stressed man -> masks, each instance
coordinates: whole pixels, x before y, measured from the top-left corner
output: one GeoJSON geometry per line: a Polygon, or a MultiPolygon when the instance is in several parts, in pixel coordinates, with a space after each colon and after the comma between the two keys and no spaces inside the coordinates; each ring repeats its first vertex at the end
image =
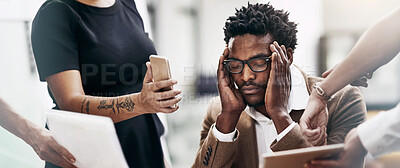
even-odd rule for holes
{"type": "Polygon", "coordinates": [[[313,89],[318,88],[319,78],[308,76],[301,70],[292,64],[294,52],[297,42],[297,28],[295,23],[288,20],[288,13],[281,10],[276,10],[269,4],[248,4],[248,6],[240,9],[232,16],[227,19],[224,30],[227,47],[220,58],[217,72],[219,97],[213,98],[205,116],[201,133],[200,147],[193,167],[258,167],[263,161],[261,157],[263,153],[293,149],[319,145],[342,143],[347,133],[365,120],[366,107],[360,91],[356,88],[350,86],[343,89],[327,102],[328,113],[325,117],[329,117],[326,129],[319,130],[322,134],[318,132],[310,132],[302,133],[297,123],[306,107],[309,95],[313,89]],[[314,134],[318,134],[322,137],[315,137],[314,134]]]}

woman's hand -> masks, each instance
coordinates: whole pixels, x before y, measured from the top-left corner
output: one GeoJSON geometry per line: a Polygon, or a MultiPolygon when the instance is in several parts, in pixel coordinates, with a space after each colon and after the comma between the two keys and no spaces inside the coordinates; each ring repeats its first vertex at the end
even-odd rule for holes
{"type": "Polygon", "coordinates": [[[363,146],[357,132],[356,128],[353,128],[347,135],[345,139],[345,145],[344,150],[341,154],[338,160],[314,160],[307,164],[305,167],[312,168],[346,168],[359,167],[367,153],[366,149],[363,146]]]}
{"type": "Polygon", "coordinates": [[[327,104],[326,100],[325,100],[317,94],[315,90],[313,90],[308,101],[308,103],[304,112],[300,120],[300,125],[302,133],[311,146],[319,146],[327,144],[327,139],[326,128],[328,120],[328,115],[327,104]]]}
{"type": "Polygon", "coordinates": [[[139,95],[140,108],[144,110],[144,113],[155,113],[157,112],[170,113],[174,112],[180,107],[176,104],[183,98],[176,96],[181,93],[181,91],[172,89],[167,91],[159,91],[164,88],[171,87],[177,83],[177,81],[172,79],[158,82],[153,82],[153,78],[151,66],[150,62],[145,63],[147,67],[147,71],[145,76],[142,90],[139,95]]]}
{"type": "Polygon", "coordinates": [[[76,161],[73,155],[66,149],[58,143],[56,141],[52,136],[50,131],[43,129],[38,128],[34,131],[30,131],[30,136],[27,141],[27,142],[34,150],[37,154],[42,160],[47,161],[59,166],[66,168],[73,168],[77,167],[72,164],[76,161]]]}

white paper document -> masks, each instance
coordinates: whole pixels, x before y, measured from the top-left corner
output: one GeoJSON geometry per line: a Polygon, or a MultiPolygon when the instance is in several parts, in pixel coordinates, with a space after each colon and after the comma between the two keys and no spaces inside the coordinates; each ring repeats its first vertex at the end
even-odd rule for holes
{"type": "Polygon", "coordinates": [[[57,110],[49,110],[47,113],[47,124],[57,142],[59,143],[72,153],[76,159],[76,161],[74,165],[80,168],[111,168],[109,167],[118,168],[129,168],[123,154],[115,129],[114,125],[111,119],[107,117],[57,110]]]}

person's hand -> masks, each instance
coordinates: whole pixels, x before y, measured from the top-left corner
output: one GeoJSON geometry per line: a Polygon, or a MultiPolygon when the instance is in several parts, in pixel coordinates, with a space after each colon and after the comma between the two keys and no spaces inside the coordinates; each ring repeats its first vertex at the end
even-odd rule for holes
{"type": "MultiPolygon", "coordinates": [[[[359,78],[355,80],[351,83],[350,84],[350,85],[355,86],[369,87],[368,86],[367,80],[372,78],[373,74],[373,70],[372,72],[366,73],[365,73],[359,78]]],[[[335,65],[333,68],[326,71],[322,74],[323,79],[324,78],[328,77],[331,72],[337,67],[335,65]]]]}
{"type": "Polygon", "coordinates": [[[327,139],[326,128],[328,120],[328,115],[327,104],[326,100],[321,97],[317,94],[315,90],[313,90],[309,98],[308,103],[304,112],[300,120],[300,126],[302,133],[305,138],[309,143],[312,146],[317,146],[326,145],[327,143],[327,139]]]}
{"type": "Polygon", "coordinates": [[[356,128],[353,128],[348,134],[346,137],[344,150],[339,157],[338,160],[313,160],[304,167],[313,168],[351,168],[360,166],[367,152],[365,148],[363,146],[359,138],[356,128]]]}
{"type": "Polygon", "coordinates": [[[176,104],[183,98],[176,96],[181,93],[181,91],[172,89],[167,91],[159,91],[167,87],[171,87],[177,83],[177,81],[172,79],[163,81],[153,82],[153,78],[151,66],[150,62],[146,62],[147,70],[146,74],[144,78],[143,86],[142,90],[139,95],[140,100],[142,109],[145,109],[145,113],[158,113],[156,112],[170,113],[174,112],[180,107],[176,104]]]}
{"type": "Polygon", "coordinates": [[[235,88],[233,79],[230,75],[229,71],[226,69],[224,67],[223,61],[227,58],[229,53],[228,48],[225,48],[222,56],[220,56],[219,63],[217,71],[218,85],[218,89],[221,100],[222,110],[217,119],[216,126],[219,131],[223,133],[229,133],[233,131],[243,110],[245,109],[246,105],[244,99],[241,94],[239,90],[235,88]]]}
{"type": "Polygon", "coordinates": [[[38,129],[30,133],[30,137],[27,142],[34,150],[40,158],[41,159],[45,161],[50,162],[56,165],[66,168],[76,168],[73,164],[76,160],[72,154],[66,149],[58,143],[56,141],[52,136],[50,131],[43,129],[38,129]]]}
{"type": "MultiPolygon", "coordinates": [[[[276,42],[275,42],[269,46],[272,53],[271,60],[271,68],[269,76],[269,79],[265,95],[265,102],[266,110],[268,114],[273,120],[277,117],[280,117],[281,120],[283,115],[286,119],[290,119],[288,111],[288,102],[290,94],[291,86],[291,74],[290,69],[291,61],[288,56],[285,46],[281,46],[276,42]]],[[[282,131],[286,128],[284,123],[283,128],[280,129],[278,125],[276,125],[278,132],[282,131]]]]}

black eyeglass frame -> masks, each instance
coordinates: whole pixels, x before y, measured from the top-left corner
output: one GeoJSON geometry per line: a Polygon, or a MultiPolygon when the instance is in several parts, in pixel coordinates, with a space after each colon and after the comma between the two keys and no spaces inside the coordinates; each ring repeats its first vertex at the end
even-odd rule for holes
{"type": "Polygon", "coordinates": [[[269,57],[260,57],[254,58],[244,61],[237,59],[232,59],[224,60],[223,63],[224,67],[228,69],[227,70],[231,73],[236,74],[242,73],[242,72],[244,68],[244,66],[246,63],[253,72],[263,72],[267,70],[269,66],[268,64],[264,70],[256,71],[253,68],[249,63],[250,61],[260,59],[264,59],[268,62],[266,63],[269,64],[271,60],[271,56],[269,57]],[[242,63],[242,67],[240,71],[241,72],[234,72],[230,71],[228,65],[229,67],[228,63],[230,62],[234,62],[232,61],[238,61],[242,63]]]}

